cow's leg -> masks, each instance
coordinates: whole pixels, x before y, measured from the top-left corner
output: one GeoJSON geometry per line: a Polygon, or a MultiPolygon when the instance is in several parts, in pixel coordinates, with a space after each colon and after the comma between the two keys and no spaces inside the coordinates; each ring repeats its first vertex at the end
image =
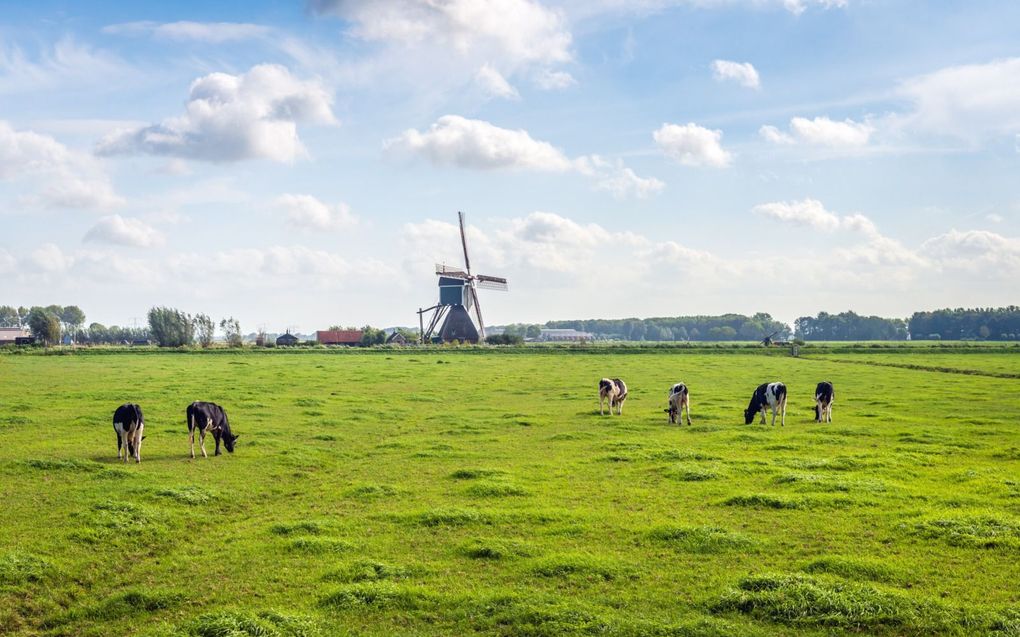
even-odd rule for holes
{"type": "Polygon", "coordinates": [[[600,394],[600,415],[604,415],[604,407],[605,397],[600,394]]]}
{"type": "Polygon", "coordinates": [[[213,435],[215,442],[215,448],[214,455],[216,456],[221,455],[220,448],[221,437],[220,432],[217,428],[216,430],[213,430],[213,435]]]}
{"type": "Polygon", "coordinates": [[[122,449],[123,445],[122,438],[120,432],[115,430],[117,437],[117,455],[118,461],[121,457],[122,449]]]}
{"type": "Polygon", "coordinates": [[[760,424],[766,424],[766,422],[767,406],[763,404],[761,408],[761,420],[760,424]]]}
{"type": "Polygon", "coordinates": [[[191,458],[194,459],[195,457],[195,451],[194,447],[195,437],[195,431],[193,427],[189,431],[190,446],[191,458]]]}
{"type": "Polygon", "coordinates": [[[140,463],[140,449],[143,437],[143,430],[140,426],[136,433],[137,440],[136,443],[136,456],[135,454],[136,463],[140,463]]]}
{"type": "Polygon", "coordinates": [[[827,422],[830,423],[832,422],[832,403],[830,402],[827,406],[826,410],[827,416],[827,422]]]}
{"type": "Polygon", "coordinates": [[[690,426],[692,423],[691,419],[690,410],[689,400],[688,399],[685,403],[686,409],[686,414],[687,424],[690,426]]]}
{"type": "Polygon", "coordinates": [[[204,429],[200,429],[200,447],[204,458],[208,458],[206,450],[204,446],[204,442],[206,434],[206,429],[202,428],[204,429]]]}
{"type": "Polygon", "coordinates": [[[779,405],[781,412],[781,426],[785,426],[786,399],[784,398],[779,405]]]}
{"type": "Polygon", "coordinates": [[[622,417],[622,415],[623,406],[625,399],[618,401],[618,415],[622,417]]]}

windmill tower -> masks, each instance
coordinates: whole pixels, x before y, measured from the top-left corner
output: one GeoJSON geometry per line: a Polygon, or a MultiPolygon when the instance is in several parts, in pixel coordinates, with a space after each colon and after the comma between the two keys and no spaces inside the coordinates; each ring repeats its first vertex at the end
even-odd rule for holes
{"type": "Polygon", "coordinates": [[[438,276],[439,300],[437,304],[431,307],[418,310],[422,343],[428,343],[437,339],[442,342],[449,342],[454,340],[477,343],[485,338],[485,328],[477,292],[478,288],[502,291],[508,291],[507,279],[500,277],[472,274],[467,245],[464,216],[463,212],[458,212],[461,240],[464,256],[464,269],[443,264],[436,264],[436,272],[438,276]],[[473,307],[479,324],[476,330],[470,316],[470,312],[473,307]],[[433,312],[426,329],[423,316],[429,312],[433,312]]]}

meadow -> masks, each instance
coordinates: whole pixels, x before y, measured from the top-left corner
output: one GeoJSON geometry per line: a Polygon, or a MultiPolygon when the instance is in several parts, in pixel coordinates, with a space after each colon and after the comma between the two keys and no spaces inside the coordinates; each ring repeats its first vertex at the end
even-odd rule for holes
{"type": "Polygon", "coordinates": [[[628,636],[1020,634],[1020,352],[953,353],[952,348],[935,352],[812,352],[796,359],[781,352],[692,350],[472,352],[459,350],[271,353],[121,353],[104,356],[0,356],[0,635],[124,635],[213,637],[331,635],[613,635],[628,636]],[[225,406],[238,439],[236,454],[190,459],[184,407],[198,398],[225,406]],[[781,379],[791,390],[786,426],[743,425],[742,412],[755,385],[781,379]],[[141,465],[117,463],[111,412],[128,400],[142,404],[146,423],[141,465]],[[622,417],[599,416],[596,386],[602,376],[622,376],[631,392],[622,417]],[[680,379],[690,386],[694,426],[669,426],[663,411],[669,386],[680,379]],[[813,389],[818,380],[831,380],[837,389],[833,424],[813,423],[813,389]]]}

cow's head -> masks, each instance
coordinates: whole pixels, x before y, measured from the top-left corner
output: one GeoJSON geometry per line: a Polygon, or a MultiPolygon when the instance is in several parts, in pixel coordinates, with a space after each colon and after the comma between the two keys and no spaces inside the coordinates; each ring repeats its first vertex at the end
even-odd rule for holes
{"type": "Polygon", "coordinates": [[[669,417],[669,423],[675,423],[677,419],[677,410],[672,404],[669,408],[664,410],[664,412],[668,413],[669,417]]]}
{"type": "Polygon", "coordinates": [[[236,441],[240,436],[229,434],[229,433],[223,437],[223,442],[225,447],[228,452],[233,453],[236,441]]]}
{"type": "Polygon", "coordinates": [[[758,410],[754,410],[749,408],[744,410],[745,424],[751,424],[754,420],[758,410]]]}

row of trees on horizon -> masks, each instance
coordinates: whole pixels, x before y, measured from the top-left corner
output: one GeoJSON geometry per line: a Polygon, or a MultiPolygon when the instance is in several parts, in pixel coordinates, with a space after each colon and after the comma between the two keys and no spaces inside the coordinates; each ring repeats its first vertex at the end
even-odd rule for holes
{"type": "MultiPolygon", "coordinates": [[[[850,311],[834,314],[824,312],[796,319],[793,328],[772,318],[770,314],[671,317],[550,321],[545,324],[513,324],[505,326],[503,336],[488,341],[498,344],[511,344],[539,336],[543,328],[573,329],[590,333],[599,340],[656,341],[754,341],[770,336],[775,340],[786,340],[793,337],[807,341],[916,340],[1020,340],[1020,307],[1011,305],[998,308],[957,308],[915,313],[908,319],[863,316],[850,311]]],[[[217,326],[221,330],[223,341],[229,346],[239,347],[244,343],[239,322],[231,316],[216,322],[206,314],[189,314],[175,308],[155,307],[148,311],[146,327],[105,326],[95,322],[85,327],[85,313],[77,306],[34,306],[30,308],[2,305],[0,309],[0,327],[27,327],[35,337],[44,343],[119,344],[150,340],[167,347],[198,345],[209,347],[214,341],[217,326]]],[[[385,343],[388,334],[385,330],[366,325],[360,328],[334,326],[329,329],[359,329],[362,333],[361,344],[367,346],[385,343]]],[[[416,331],[397,328],[409,342],[417,339],[416,331]]]]}

